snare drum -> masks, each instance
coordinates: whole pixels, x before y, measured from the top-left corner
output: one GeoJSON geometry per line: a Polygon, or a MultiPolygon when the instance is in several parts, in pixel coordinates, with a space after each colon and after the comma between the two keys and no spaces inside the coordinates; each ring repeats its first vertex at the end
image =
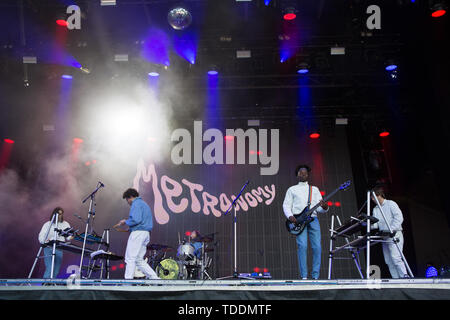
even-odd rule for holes
{"type": "Polygon", "coordinates": [[[179,246],[177,252],[177,258],[181,260],[186,261],[193,260],[195,256],[194,254],[195,250],[194,246],[192,245],[193,244],[187,243],[179,246]]]}
{"type": "Polygon", "coordinates": [[[166,280],[187,279],[187,271],[186,266],[185,266],[180,262],[178,262],[170,258],[161,261],[158,265],[156,269],[156,272],[159,278],[166,280]]]}

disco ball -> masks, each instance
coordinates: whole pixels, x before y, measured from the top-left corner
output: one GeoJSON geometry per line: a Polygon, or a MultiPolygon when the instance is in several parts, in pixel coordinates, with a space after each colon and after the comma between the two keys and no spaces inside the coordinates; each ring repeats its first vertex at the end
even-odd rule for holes
{"type": "Polygon", "coordinates": [[[175,29],[177,30],[181,30],[185,29],[190,25],[192,21],[192,17],[189,11],[184,8],[180,7],[178,7],[169,11],[168,16],[168,21],[171,26],[175,29]]]}

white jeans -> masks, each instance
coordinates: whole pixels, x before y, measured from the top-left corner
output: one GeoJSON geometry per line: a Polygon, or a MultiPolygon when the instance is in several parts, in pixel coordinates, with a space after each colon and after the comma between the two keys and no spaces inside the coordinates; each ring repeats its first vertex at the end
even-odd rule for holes
{"type": "Polygon", "coordinates": [[[125,272],[125,279],[133,279],[136,266],[144,275],[145,273],[146,278],[155,279],[159,279],[159,278],[153,269],[145,262],[143,258],[147,250],[147,245],[150,241],[150,233],[147,231],[142,231],[140,230],[131,232],[128,239],[126,251],[125,256],[126,267],[125,272]]]}
{"type": "MultiPolygon", "coordinates": [[[[402,257],[397,247],[394,243],[388,242],[390,243],[384,243],[382,244],[384,259],[389,268],[392,278],[403,278],[407,273],[405,265],[403,261],[402,262],[402,257]]],[[[403,235],[401,231],[397,231],[394,238],[387,238],[390,240],[396,238],[400,241],[397,243],[400,250],[403,251],[403,247],[404,241],[403,235]]]]}

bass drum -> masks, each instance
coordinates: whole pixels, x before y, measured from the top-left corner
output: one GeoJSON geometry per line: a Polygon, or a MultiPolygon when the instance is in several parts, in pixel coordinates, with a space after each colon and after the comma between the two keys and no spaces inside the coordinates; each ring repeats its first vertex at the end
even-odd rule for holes
{"type": "Polygon", "coordinates": [[[159,278],[166,280],[187,279],[187,270],[185,265],[170,258],[161,261],[158,265],[156,269],[156,272],[159,278]]]}

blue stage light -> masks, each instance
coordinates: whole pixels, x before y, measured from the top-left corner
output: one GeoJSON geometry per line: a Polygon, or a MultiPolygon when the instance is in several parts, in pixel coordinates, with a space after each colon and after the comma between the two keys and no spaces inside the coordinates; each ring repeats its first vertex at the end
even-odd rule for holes
{"type": "Polygon", "coordinates": [[[388,64],[390,65],[387,65],[385,69],[387,70],[385,71],[392,71],[397,69],[397,65],[393,64],[388,64]]]}
{"type": "Polygon", "coordinates": [[[74,78],[70,75],[62,75],[62,78],[65,79],[71,79],[74,78]]]}
{"type": "Polygon", "coordinates": [[[148,75],[152,77],[158,77],[159,75],[159,73],[155,72],[150,72],[148,75]]]}
{"type": "Polygon", "coordinates": [[[426,269],[425,276],[427,278],[436,277],[438,276],[438,272],[436,268],[432,266],[430,266],[426,269]]]}

